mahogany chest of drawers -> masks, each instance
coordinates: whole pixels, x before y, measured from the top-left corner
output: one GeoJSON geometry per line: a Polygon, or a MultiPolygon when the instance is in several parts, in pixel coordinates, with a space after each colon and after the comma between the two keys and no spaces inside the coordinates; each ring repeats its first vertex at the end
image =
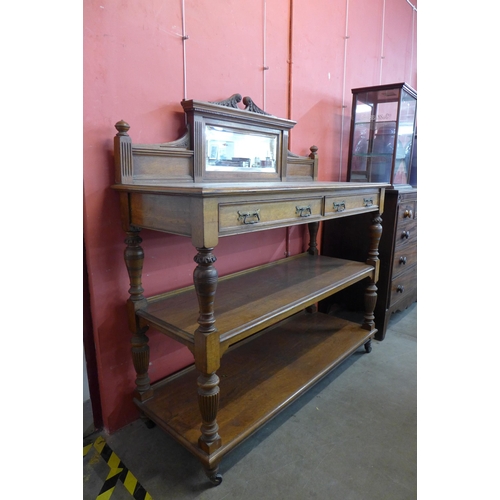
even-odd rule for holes
{"type": "Polygon", "coordinates": [[[379,282],[379,294],[375,311],[376,323],[379,328],[378,340],[384,339],[388,321],[392,313],[404,309],[417,300],[417,189],[409,190],[389,190],[387,208],[385,215],[385,223],[386,238],[382,238],[380,246],[382,276],[379,282]]]}

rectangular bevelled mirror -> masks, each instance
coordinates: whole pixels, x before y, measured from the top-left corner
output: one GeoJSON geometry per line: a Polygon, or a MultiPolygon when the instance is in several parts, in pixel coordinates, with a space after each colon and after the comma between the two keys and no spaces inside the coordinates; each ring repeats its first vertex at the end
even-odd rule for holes
{"type": "Polygon", "coordinates": [[[219,126],[208,124],[205,127],[206,153],[206,170],[226,172],[235,171],[277,173],[278,146],[278,135],[271,133],[244,131],[226,126],[219,126]]]}

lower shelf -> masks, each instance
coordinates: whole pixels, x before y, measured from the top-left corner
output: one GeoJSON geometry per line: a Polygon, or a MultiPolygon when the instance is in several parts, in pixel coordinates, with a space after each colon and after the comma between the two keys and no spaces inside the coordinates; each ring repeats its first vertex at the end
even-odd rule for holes
{"type": "Polygon", "coordinates": [[[221,366],[217,373],[220,379],[220,406],[217,418],[222,446],[209,456],[198,448],[201,420],[197,399],[197,371],[193,369],[185,370],[180,374],[161,381],[154,386],[154,397],[144,402],[135,401],[143,413],[200,459],[204,466],[213,467],[231,450],[311,387],[373,336],[377,330],[369,331],[354,323],[320,313],[304,313],[296,315],[235,346],[222,357],[221,366]]]}

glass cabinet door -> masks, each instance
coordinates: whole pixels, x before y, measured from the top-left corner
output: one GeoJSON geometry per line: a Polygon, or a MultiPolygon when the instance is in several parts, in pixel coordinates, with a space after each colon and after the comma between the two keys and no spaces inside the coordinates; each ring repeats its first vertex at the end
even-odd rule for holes
{"type": "Polygon", "coordinates": [[[405,84],[393,84],[352,90],[353,100],[348,168],[348,181],[383,182],[400,185],[409,183],[416,115],[416,92],[405,84]]]}

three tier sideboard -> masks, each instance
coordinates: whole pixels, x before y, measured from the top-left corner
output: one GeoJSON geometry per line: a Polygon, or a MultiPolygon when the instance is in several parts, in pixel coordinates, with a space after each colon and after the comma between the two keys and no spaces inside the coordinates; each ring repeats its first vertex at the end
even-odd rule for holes
{"type": "Polygon", "coordinates": [[[288,150],[288,135],[295,122],[269,115],[256,106],[250,98],[236,94],[222,102],[181,101],[186,115],[186,134],[177,141],[158,144],[134,144],[129,134],[130,125],[122,120],[116,124],[115,149],[116,181],[112,187],[119,193],[123,228],[126,234],[125,263],[131,280],[127,308],[133,362],[137,375],[134,401],[143,415],[164,430],[200,460],[211,483],[220,484],[219,463],[226,454],[281,411],[362,346],[370,353],[371,341],[377,331],[374,319],[379,268],[378,250],[386,184],[318,182],[318,148],[311,146],[309,156],[295,155],[288,150]],[[309,247],[306,252],[219,278],[216,266],[216,247],[220,238],[303,224],[309,225],[309,247]],[[150,297],[142,287],[144,256],[140,234],[142,228],[185,236],[193,245],[193,285],[150,297]],[[316,240],[320,221],[371,213],[369,224],[356,236],[368,241],[369,250],[364,263],[319,255],[316,240]],[[148,376],[149,354],[147,329],[153,329],[187,346],[194,356],[194,365],[152,384],[148,376]],[[318,311],[316,303],[358,282],[364,282],[365,319],[359,325],[318,311]]]}

